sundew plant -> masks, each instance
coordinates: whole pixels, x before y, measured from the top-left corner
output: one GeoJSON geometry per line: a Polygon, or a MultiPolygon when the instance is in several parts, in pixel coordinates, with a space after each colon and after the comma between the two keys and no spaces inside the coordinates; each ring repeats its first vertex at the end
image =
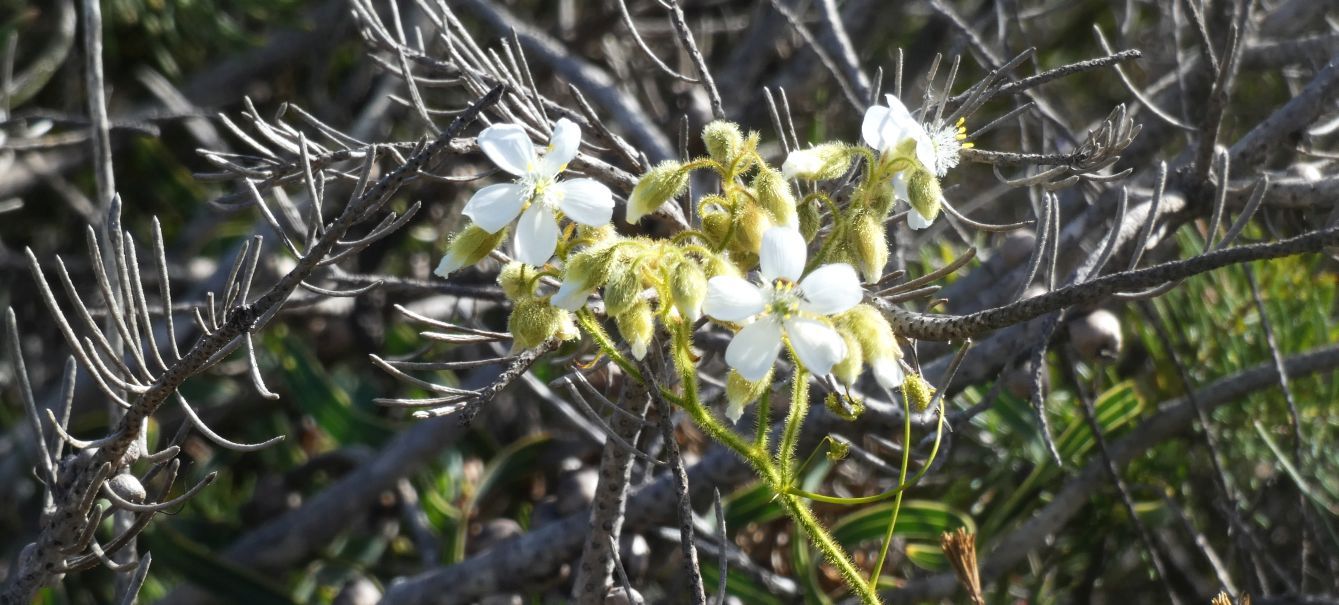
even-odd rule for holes
{"type": "Polygon", "coordinates": [[[964,1],[558,2],[498,0],[286,2],[271,37],[251,34],[273,15],[249,5],[157,3],[149,21],[123,1],[105,23],[97,0],[29,4],[4,26],[0,105],[0,301],[4,306],[0,480],[0,603],[36,603],[617,603],[1195,602],[1331,603],[1339,593],[1339,466],[1333,455],[1339,329],[1334,321],[1339,63],[1334,6],[1309,0],[980,3],[964,1]],[[151,26],[156,72],[102,40],[151,26]],[[216,13],[225,38],[192,44],[182,25],[216,13]],[[254,39],[254,52],[215,56],[254,39]]]}

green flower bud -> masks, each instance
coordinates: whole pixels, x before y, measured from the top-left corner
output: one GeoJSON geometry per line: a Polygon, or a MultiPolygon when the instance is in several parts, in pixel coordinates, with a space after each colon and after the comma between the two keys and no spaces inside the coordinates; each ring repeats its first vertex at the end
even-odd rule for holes
{"type": "Polygon", "coordinates": [[[654,315],[648,302],[644,299],[638,299],[631,308],[615,317],[617,327],[622,338],[629,344],[632,354],[636,359],[641,360],[645,355],[654,333],[654,315]]]}
{"type": "Polygon", "coordinates": [[[854,421],[862,414],[865,408],[863,401],[855,398],[844,396],[834,392],[830,392],[825,397],[824,403],[828,410],[835,416],[847,421],[854,421]]]}
{"type": "Polygon", "coordinates": [[[852,219],[850,238],[857,267],[863,275],[866,282],[875,283],[883,276],[883,271],[889,261],[890,255],[885,226],[875,213],[867,211],[859,214],[852,219]]]}
{"type": "Polygon", "coordinates": [[[867,304],[859,304],[839,316],[838,324],[841,331],[854,337],[857,342],[863,358],[862,362],[868,365],[880,386],[886,389],[896,388],[904,384],[904,375],[898,362],[901,355],[892,327],[880,311],[867,304]]]}
{"type": "Polygon", "coordinates": [[[497,282],[508,299],[514,302],[533,297],[534,293],[535,278],[537,273],[527,265],[518,261],[505,264],[499,273],[497,282]]]}
{"type": "Polygon", "coordinates": [[[447,246],[447,252],[441,260],[434,273],[444,278],[462,267],[475,264],[489,255],[500,243],[509,229],[503,228],[494,233],[490,233],[475,224],[471,224],[452,236],[447,246]]]}
{"type": "Polygon", "coordinates": [[[558,290],[551,298],[551,304],[570,311],[575,311],[583,306],[588,295],[605,283],[616,260],[618,248],[612,245],[600,245],[586,248],[570,256],[564,271],[563,279],[558,290]]]}
{"type": "Polygon", "coordinates": [[[919,373],[913,373],[906,376],[902,386],[903,391],[903,395],[913,407],[918,412],[926,410],[935,395],[936,389],[929,385],[919,373]]]}
{"type": "Polygon", "coordinates": [[[776,224],[794,227],[798,226],[796,210],[796,199],[791,190],[790,183],[781,173],[767,167],[764,167],[757,172],[752,182],[752,187],[756,190],[758,202],[770,215],[776,224]]]}
{"type": "Polygon", "coordinates": [[[651,168],[639,181],[629,196],[626,219],[628,223],[636,223],[644,216],[654,212],[665,203],[682,194],[686,189],[689,178],[689,171],[683,169],[681,164],[672,160],[666,160],[651,168]]]}
{"type": "Polygon", "coordinates": [[[726,416],[733,422],[737,422],[742,415],[746,406],[759,399],[771,383],[772,374],[771,370],[760,380],[755,382],[749,381],[732,369],[727,376],[726,387],[727,403],[726,416]]]}
{"type": "Polygon", "coordinates": [[[787,179],[796,178],[815,181],[835,179],[841,177],[849,171],[851,163],[851,154],[848,146],[840,143],[826,143],[811,148],[794,151],[788,155],[782,166],[782,172],[787,179]]]}
{"type": "Polygon", "coordinates": [[[846,330],[839,330],[846,346],[847,355],[844,359],[832,367],[832,374],[842,383],[849,386],[854,385],[859,378],[864,360],[862,349],[858,339],[846,330]]]}
{"type": "Polygon", "coordinates": [[[519,301],[513,309],[507,325],[514,339],[514,348],[521,350],[533,348],[558,335],[564,328],[564,324],[571,324],[570,314],[539,299],[530,298],[519,301]]]}
{"type": "Polygon", "coordinates": [[[674,304],[680,315],[690,322],[696,322],[701,315],[702,305],[706,295],[707,287],[707,278],[700,266],[690,260],[684,259],[675,266],[671,274],[670,287],[674,304]]]}
{"type": "Polygon", "coordinates": [[[931,172],[921,169],[911,173],[908,184],[908,197],[911,205],[924,221],[909,220],[909,224],[914,228],[923,228],[933,221],[939,212],[943,196],[939,181],[931,172]]]}
{"type": "Polygon", "coordinates": [[[609,279],[605,286],[604,293],[605,313],[614,316],[620,315],[630,309],[640,297],[643,287],[639,271],[634,263],[620,263],[611,270],[609,279]]]}
{"type": "Polygon", "coordinates": [[[761,249],[763,234],[774,225],[768,214],[758,207],[751,205],[746,205],[738,214],[734,235],[729,246],[734,251],[746,254],[753,254],[761,249]]]}
{"type": "Polygon", "coordinates": [[[812,242],[821,226],[821,213],[818,203],[812,202],[801,204],[797,209],[799,229],[806,242],[812,242]]]}
{"type": "Polygon", "coordinates": [[[723,165],[728,166],[738,157],[744,146],[744,138],[737,124],[722,120],[715,120],[705,126],[702,133],[702,139],[711,159],[723,165]]]}
{"type": "Polygon", "coordinates": [[[713,244],[718,245],[722,242],[729,230],[730,226],[730,217],[728,213],[720,210],[707,210],[702,213],[701,218],[701,229],[704,234],[713,244]]]}

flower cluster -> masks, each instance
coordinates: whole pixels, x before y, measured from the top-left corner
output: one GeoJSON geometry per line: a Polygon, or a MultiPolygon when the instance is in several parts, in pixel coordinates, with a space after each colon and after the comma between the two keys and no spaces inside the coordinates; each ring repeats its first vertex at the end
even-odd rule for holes
{"type": "MultiPolygon", "coordinates": [[[[530,347],[552,338],[574,337],[574,318],[584,317],[581,329],[602,332],[595,319],[600,312],[612,319],[633,357],[641,360],[660,330],[689,335],[704,317],[735,332],[723,357],[732,370],[729,379],[730,416],[737,418],[744,405],[760,396],[783,349],[798,368],[852,385],[867,367],[882,388],[898,388],[905,380],[895,333],[881,313],[865,303],[862,281],[878,282],[889,259],[886,224],[898,199],[910,203],[909,225],[922,229],[935,219],[943,200],[938,180],[956,165],[964,136],[962,126],[923,125],[891,94],[887,105],[869,108],[862,125],[863,147],[833,141],[790,153],[779,170],[759,156],[757,133],[744,134],[737,125],[719,120],[708,125],[702,135],[708,157],[659,163],[644,174],[628,197],[626,220],[633,224],[683,195],[692,172],[706,169],[719,178],[720,188],[696,201],[698,225],[667,239],[619,236],[610,224],[614,202],[609,188],[589,178],[558,180],[580,145],[580,127],[564,118],[555,124],[549,146],[540,154],[522,125],[504,124],[488,127],[477,137],[480,150],[515,181],[480,188],[461,211],[472,223],[453,237],[436,272],[443,276],[485,258],[499,246],[511,224],[517,221],[510,262],[498,279],[513,305],[510,327],[518,347],[530,347]],[[861,178],[842,205],[820,190],[799,197],[792,180],[823,181],[847,176],[858,159],[866,160],[861,178]],[[561,229],[563,219],[576,225],[561,229]]],[[[686,351],[678,359],[697,359],[686,351]]]]}

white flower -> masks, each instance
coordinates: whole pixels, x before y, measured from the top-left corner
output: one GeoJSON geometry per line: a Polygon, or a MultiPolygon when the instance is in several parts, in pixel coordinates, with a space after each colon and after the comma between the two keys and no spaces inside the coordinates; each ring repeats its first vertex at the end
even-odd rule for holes
{"type": "Polygon", "coordinates": [[[480,149],[501,169],[519,178],[512,183],[491,185],[476,192],[461,212],[489,233],[495,233],[520,216],[514,239],[514,253],[517,260],[532,265],[543,265],[551,258],[560,235],[557,212],[578,223],[590,226],[603,226],[611,220],[614,203],[610,190],[599,182],[586,178],[558,181],[556,177],[576,155],[581,139],[580,127],[564,118],[557,121],[547,149],[542,156],[537,153],[529,137],[521,126],[514,124],[494,125],[481,132],[477,139],[480,149]]]}
{"type": "Polygon", "coordinates": [[[961,142],[966,138],[965,121],[961,118],[953,125],[940,122],[920,124],[894,95],[888,94],[886,98],[889,106],[872,106],[865,114],[862,126],[862,134],[866,144],[883,154],[895,153],[908,139],[916,140],[915,155],[924,168],[941,177],[958,164],[961,149],[972,145],[961,142]]]}
{"type": "Polygon", "coordinates": [[[933,142],[928,132],[911,114],[900,100],[892,94],[885,95],[889,106],[871,106],[865,114],[862,125],[862,136],[866,144],[883,154],[894,154],[909,139],[915,141],[915,155],[917,160],[928,169],[934,170],[937,165],[937,161],[933,142]]]}
{"type": "Polygon", "coordinates": [[[760,271],[763,281],[760,286],[738,277],[720,275],[709,280],[703,312],[716,320],[747,324],[735,336],[726,351],[725,361],[744,378],[751,381],[761,380],[772,367],[782,347],[783,336],[788,339],[800,363],[808,370],[818,375],[828,374],[833,366],[845,358],[847,351],[842,337],[820,318],[846,311],[860,302],[863,295],[856,272],[849,264],[840,263],[823,265],[800,279],[808,255],[803,237],[794,229],[774,226],[764,233],[760,254],[760,271]]]}

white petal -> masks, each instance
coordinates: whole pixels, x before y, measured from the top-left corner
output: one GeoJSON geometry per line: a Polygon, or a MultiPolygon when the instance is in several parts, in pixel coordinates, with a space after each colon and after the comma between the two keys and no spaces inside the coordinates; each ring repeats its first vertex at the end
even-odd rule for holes
{"type": "Polygon", "coordinates": [[[495,233],[512,222],[520,212],[525,200],[523,196],[527,190],[525,186],[512,183],[491,185],[478,190],[467,203],[461,213],[468,217],[477,225],[490,233],[495,233]]]}
{"type": "Polygon", "coordinates": [[[783,278],[797,282],[801,276],[807,257],[807,247],[802,235],[794,228],[781,226],[769,228],[764,234],[760,252],[760,271],[764,278],[769,283],[778,278],[783,278]]]}
{"type": "Polygon", "coordinates": [[[933,219],[928,219],[922,215],[913,207],[910,211],[907,218],[908,224],[909,227],[914,230],[921,230],[927,228],[933,223],[933,219]]]}
{"type": "Polygon", "coordinates": [[[923,167],[932,172],[936,170],[938,160],[933,142],[929,136],[921,126],[917,125],[916,129],[909,133],[911,137],[915,139],[917,144],[915,152],[917,157],[923,167]]]}
{"type": "Polygon", "coordinates": [[[901,387],[904,381],[905,377],[904,373],[900,366],[894,358],[883,357],[872,361],[871,366],[872,372],[878,384],[885,389],[893,389],[901,387]]]}
{"type": "Polygon", "coordinates": [[[812,149],[804,149],[791,152],[787,157],[782,166],[783,176],[787,179],[793,179],[800,175],[809,175],[815,173],[822,168],[822,159],[812,149]]]}
{"type": "Polygon", "coordinates": [[[608,224],[612,217],[614,203],[611,191],[603,184],[589,178],[579,178],[553,184],[554,194],[558,196],[557,205],[569,219],[584,225],[596,227],[608,224]]]}
{"type": "Polygon", "coordinates": [[[847,263],[834,263],[818,267],[801,280],[798,287],[801,298],[800,306],[802,310],[821,315],[830,315],[843,312],[858,304],[863,299],[863,292],[856,271],[847,263]]]}
{"type": "Polygon", "coordinates": [[[895,195],[895,199],[909,201],[908,184],[908,180],[906,172],[897,172],[892,179],[892,184],[895,195]]]}
{"type": "Polygon", "coordinates": [[[727,348],[725,356],[726,362],[744,378],[750,381],[758,381],[765,377],[773,365],[781,349],[781,326],[777,318],[769,315],[749,324],[736,334],[727,348]]]}
{"type": "Polygon", "coordinates": [[[899,125],[918,124],[905,105],[897,96],[890,93],[884,95],[890,111],[889,117],[891,121],[898,123],[899,125]]]}
{"type": "Polygon", "coordinates": [[[579,126],[566,118],[557,120],[547,149],[540,161],[539,173],[543,176],[550,177],[556,176],[577,154],[581,139],[581,132],[579,126]]]}
{"type": "Polygon", "coordinates": [[[441,260],[433,273],[441,277],[446,278],[452,273],[465,265],[465,259],[455,254],[448,252],[441,260]]]}
{"type": "Polygon", "coordinates": [[[522,176],[532,171],[536,166],[536,155],[533,144],[529,136],[521,126],[514,124],[497,124],[487,128],[478,135],[477,141],[480,148],[498,167],[513,175],[522,176]]]}
{"type": "Polygon", "coordinates": [[[702,311],[714,319],[722,321],[738,322],[760,313],[764,307],[763,293],[755,285],[740,277],[722,275],[711,278],[707,285],[707,293],[702,306],[702,311]]]}
{"type": "Polygon", "coordinates": [[[571,312],[575,312],[584,306],[590,294],[590,291],[581,290],[579,286],[571,281],[563,281],[560,285],[558,290],[550,299],[550,304],[571,312]]]}
{"type": "Polygon", "coordinates": [[[869,108],[864,115],[862,123],[862,137],[866,144],[875,150],[884,151],[896,141],[885,141],[884,136],[884,126],[890,122],[889,109],[883,106],[876,105],[869,108]]]}
{"type": "Polygon", "coordinates": [[[813,374],[821,376],[830,373],[832,366],[844,359],[847,354],[845,343],[840,335],[830,327],[820,322],[810,319],[798,317],[793,317],[785,321],[785,331],[801,364],[813,374]]]}
{"type": "Polygon", "coordinates": [[[553,255],[560,232],[556,219],[552,213],[542,205],[537,203],[531,205],[523,214],[518,224],[514,244],[514,251],[517,260],[530,265],[540,266],[546,263],[553,255]]]}

